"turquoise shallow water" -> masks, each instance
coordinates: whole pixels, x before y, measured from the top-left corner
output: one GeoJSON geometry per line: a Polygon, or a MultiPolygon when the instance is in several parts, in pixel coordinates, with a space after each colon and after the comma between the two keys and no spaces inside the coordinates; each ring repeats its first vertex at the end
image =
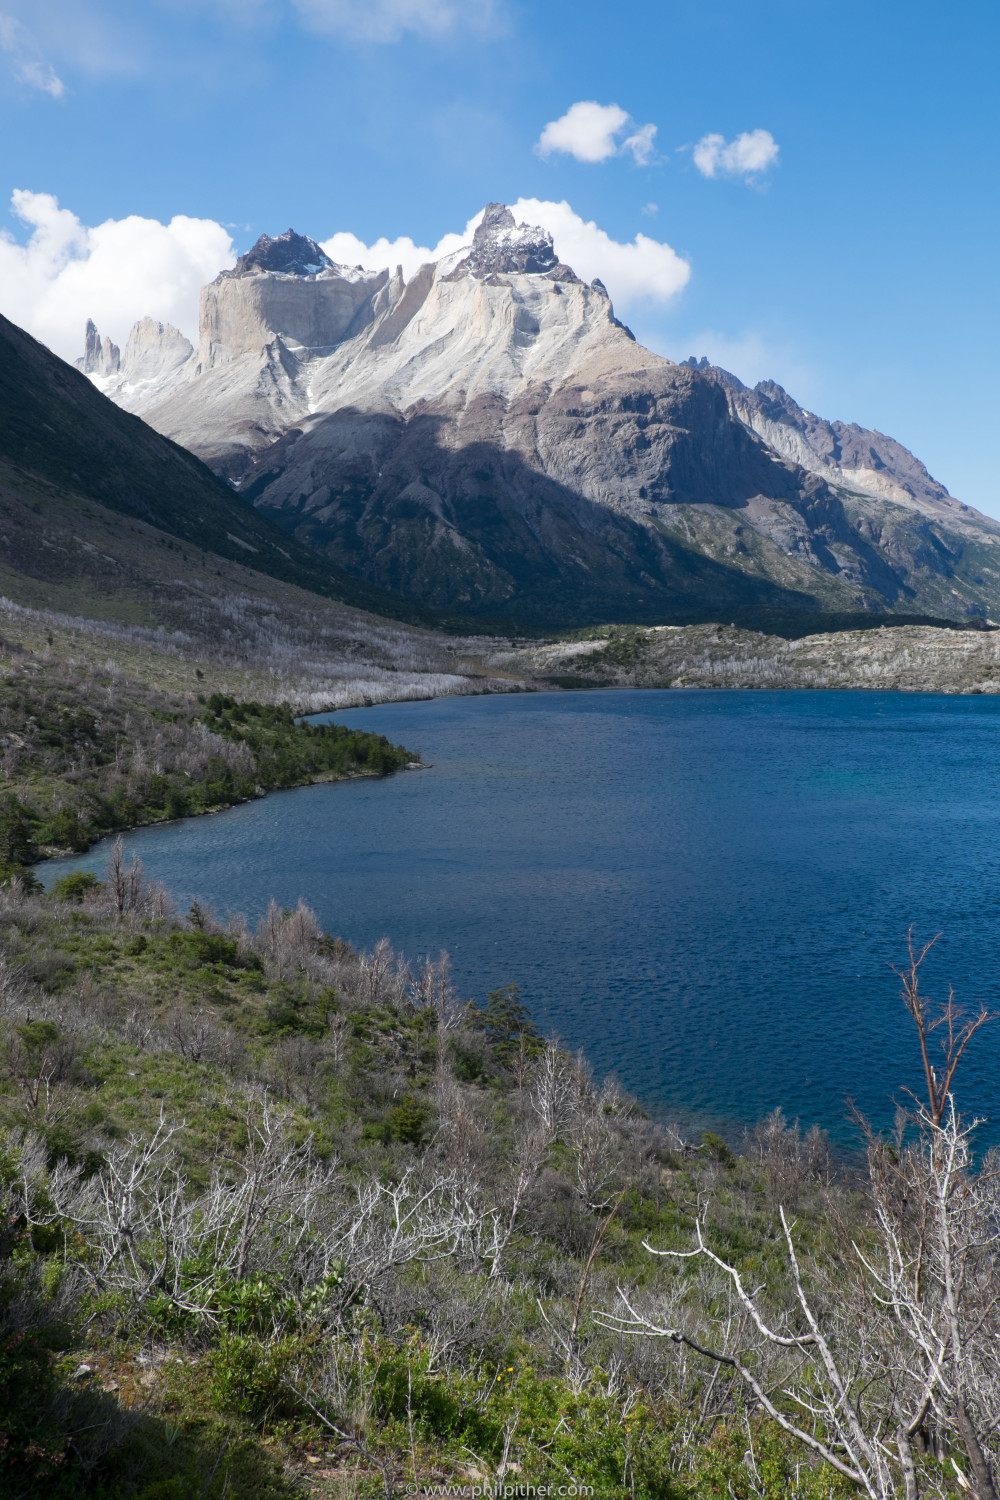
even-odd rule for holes
{"type": "MultiPolygon", "coordinates": [[[[923,936],[945,933],[927,966],[932,993],[953,982],[963,1001],[997,1006],[1000,897],[1000,700],[986,698],[854,693],[625,691],[444,700],[360,710],[335,716],[418,749],[432,770],[285,792],[214,817],[137,832],[127,841],[184,904],[193,896],[256,916],[272,894],[284,905],[305,897],[327,927],[362,946],[385,934],[411,958],[447,947],[463,994],[471,995],[516,980],[539,1022],[640,1096],[656,1113],[736,1129],[778,1106],[850,1143],[846,1096],[881,1123],[891,1119],[893,1091],[919,1082],[916,1052],[889,965],[902,960],[909,923],[923,936]]],[[[982,1037],[961,1079],[960,1105],[995,1118],[985,1135],[1000,1140],[1000,1022],[982,1037]]],[[[40,868],[47,882],[70,868],[101,868],[106,849],[40,868]]]]}

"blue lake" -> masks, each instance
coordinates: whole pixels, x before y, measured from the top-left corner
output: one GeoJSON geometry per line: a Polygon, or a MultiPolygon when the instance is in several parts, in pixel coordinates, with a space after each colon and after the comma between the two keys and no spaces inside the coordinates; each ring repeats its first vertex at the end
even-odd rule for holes
{"type": "MultiPolygon", "coordinates": [[[[844,1102],[848,1097],[881,1124],[892,1119],[891,1095],[920,1082],[916,1042],[889,965],[902,962],[909,923],[922,939],[944,932],[926,967],[928,991],[945,995],[950,980],[965,1003],[997,1007],[1000,881],[1000,699],[863,693],[622,691],[453,699],[359,710],[334,716],[419,750],[431,770],[290,791],[212,817],[136,832],[126,842],[184,906],[193,897],[256,918],[272,895],[285,906],[305,897],[326,927],[362,947],[385,935],[412,960],[447,947],[461,993],[471,997],[515,981],[541,1027],[587,1054],[598,1074],[612,1072],[657,1115],[734,1132],[778,1105],[807,1125],[818,1121],[845,1145],[857,1139],[844,1102]]],[[[983,1136],[1000,1140],[1000,1021],[979,1037],[959,1079],[959,1106],[993,1118],[983,1136]]],[[[70,868],[102,869],[107,850],[39,868],[48,883],[70,868]]]]}

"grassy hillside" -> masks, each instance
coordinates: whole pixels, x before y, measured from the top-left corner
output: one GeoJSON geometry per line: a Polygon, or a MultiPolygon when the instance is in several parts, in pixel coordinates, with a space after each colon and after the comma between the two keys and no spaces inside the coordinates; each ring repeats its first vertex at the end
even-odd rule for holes
{"type": "MultiPolygon", "coordinates": [[[[475,1482],[506,1456],[531,1481],[594,1483],[600,1496],[710,1494],[745,1470],[742,1418],[723,1385],[710,1421],[692,1428],[673,1374],[598,1329],[591,1316],[623,1276],[654,1284],[643,1236],[684,1244],[689,1202],[708,1190],[721,1237],[781,1275],[757,1195],[766,1177],[715,1141],[691,1154],[612,1089],[596,1087],[582,1065],[543,1044],[511,990],[466,1008],[450,993],[443,965],[410,976],[385,947],[361,956],[321,934],[307,911],[270,913],[255,932],[195,912],[180,922],[140,876],[124,911],[115,911],[114,885],[38,898],[0,897],[5,983],[1,1012],[0,1173],[8,1262],[0,1293],[0,1467],[6,1496],[188,1496],[395,1495],[408,1480],[475,1482]],[[539,1085],[547,1068],[556,1081],[558,1120],[544,1125],[539,1085]]],[[[829,1244],[825,1148],[779,1130],[784,1165],[814,1246],[829,1244]]],[[[803,1455],[758,1423],[775,1499],[803,1455]]],[[[840,1495],[836,1476],[808,1466],[803,1495],[840,1495]]]]}
{"type": "MultiPolygon", "coordinates": [[[[384,943],[362,955],[319,930],[309,910],[269,911],[255,930],[196,908],[180,919],[161,890],[113,860],[102,885],[71,877],[45,898],[0,888],[0,1491],[13,1500],[159,1500],[390,1496],[548,1485],[612,1500],[848,1500],[858,1487],[780,1422],[796,1418],[796,1400],[823,1401],[823,1384],[791,1337],[804,1328],[777,1208],[793,1219],[798,1271],[867,1426],[889,1422],[908,1377],[906,1343],[866,1293],[864,1262],[880,1267],[878,1175],[921,1160],[872,1143],[872,1177],[838,1174],[818,1133],[805,1138],[776,1114],[745,1138],[743,1156],[712,1135],[695,1145],[652,1123],[616,1088],[539,1036],[511,987],[467,1005],[452,991],[444,958],[412,974],[384,943]],[[749,1399],[739,1372],[669,1338],[637,1338],[614,1323],[623,1290],[634,1312],[681,1329],[698,1347],[740,1348],[777,1416],[749,1399]],[[697,1254],[665,1259],[646,1250],[689,1252],[703,1239],[739,1273],[786,1346],[771,1349],[740,1312],[729,1273],[697,1254]]],[[[930,1416],[914,1472],[925,1497],[961,1494],[946,1411],[930,1416]]],[[[995,1392],[986,1349],[996,1333],[995,1302],[969,1337],[980,1385],[969,1406],[978,1422],[995,1392]]],[[[978,1287],[996,1237],[962,1273],[978,1287]]],[[[888,1449],[889,1500],[905,1493],[888,1449]]],[[[825,1418],[810,1430],[844,1456],[825,1418]]],[[[986,1183],[963,1168],[965,1202],[986,1183]]]]}

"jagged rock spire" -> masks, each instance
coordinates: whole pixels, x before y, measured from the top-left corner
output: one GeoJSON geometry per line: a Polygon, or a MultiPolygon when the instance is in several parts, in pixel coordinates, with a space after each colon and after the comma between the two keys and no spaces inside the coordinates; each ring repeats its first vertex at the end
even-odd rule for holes
{"type": "Polygon", "coordinates": [[[546,274],[558,279],[576,279],[570,268],[562,265],[555,251],[551,234],[540,226],[518,225],[511,210],[503,203],[490,203],[485,208],[482,220],[475,233],[472,250],[457,269],[485,279],[494,274],[546,274]]]}
{"type": "Polygon", "coordinates": [[[85,336],[85,351],[83,357],[75,363],[84,374],[108,375],[118,373],[120,369],[120,349],[107,336],[102,339],[93,320],[87,319],[85,336]]]}

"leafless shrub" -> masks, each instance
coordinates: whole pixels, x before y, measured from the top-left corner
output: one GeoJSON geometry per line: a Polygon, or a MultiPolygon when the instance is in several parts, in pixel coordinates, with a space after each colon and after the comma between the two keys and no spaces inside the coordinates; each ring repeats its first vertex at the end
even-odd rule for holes
{"type": "Polygon", "coordinates": [[[330,1017],[327,1033],[327,1051],[333,1070],[339,1070],[345,1061],[348,1042],[352,1034],[350,1024],[344,1015],[335,1013],[330,1017]]]}
{"type": "Polygon", "coordinates": [[[765,1169],[774,1196],[793,1207],[802,1188],[808,1182],[830,1182],[833,1172],[833,1163],[826,1135],[815,1125],[803,1136],[797,1120],[790,1125],[779,1107],[744,1135],[744,1151],[748,1159],[765,1169]]]}
{"type": "Polygon", "coordinates": [[[340,1309],[361,1297],[377,1301],[381,1291],[406,1265],[451,1259],[475,1267],[489,1256],[493,1240],[493,1215],[481,1208],[455,1176],[439,1175],[421,1183],[410,1173],[394,1183],[369,1182],[353,1188],[342,1179],[336,1164],[317,1161],[309,1144],[293,1144],[283,1122],[266,1098],[254,1097],[247,1103],[247,1145],[240,1155],[218,1157],[209,1184],[198,1191],[190,1185],[173,1142],[178,1130],[163,1119],[151,1139],[136,1136],[107,1148],[105,1169],[89,1178],[61,1163],[49,1177],[46,1199],[31,1203],[28,1225],[60,1221],[85,1237],[89,1253],[80,1263],[80,1273],[96,1289],[120,1293],[138,1314],[154,1294],[167,1296],[177,1309],[214,1323],[218,1289],[225,1277],[269,1276],[309,1303],[311,1317],[337,1319],[340,1309]]]}
{"type": "MultiPolygon", "coordinates": [[[[1000,1179],[990,1163],[976,1167],[971,1144],[975,1123],[963,1125],[949,1088],[970,1039],[990,1017],[965,1018],[950,991],[947,1003],[935,1009],[919,990],[919,971],[930,945],[917,954],[910,938],[909,963],[900,973],[904,1001],[918,1031],[928,1096],[900,1126],[895,1143],[869,1138],[869,1188],[874,1220],[871,1236],[855,1240],[847,1277],[827,1286],[821,1272],[805,1273],[784,1206],[779,1211],[794,1296],[787,1306],[768,1310],[763,1289],[748,1290],[736,1268],[712,1250],[704,1216],[695,1223],[695,1248],[682,1252],[645,1247],[655,1255],[707,1264],[729,1281],[731,1316],[699,1329],[682,1309],[667,1319],[620,1288],[621,1313],[601,1315],[605,1327],[665,1340],[727,1370],[768,1416],[874,1500],[917,1500],[924,1479],[938,1495],[942,1488],[918,1461],[929,1450],[948,1460],[961,1486],[979,1500],[996,1500],[995,1476],[1000,1458],[1000,1302],[995,1291],[1000,1253],[1000,1179]],[[943,1036],[941,1065],[936,1066],[928,1043],[935,1031],[943,1036]],[[907,1143],[907,1122],[917,1129],[917,1140],[907,1143]],[[964,1471],[949,1450],[963,1453],[964,1471]]],[[[761,1133],[761,1144],[788,1136],[783,1123],[773,1118],[761,1133]]]]}
{"type": "Polygon", "coordinates": [[[223,1032],[204,1010],[190,1007],[177,1006],[164,1017],[162,1023],[162,1034],[167,1046],[187,1061],[194,1063],[219,1061],[223,1050],[223,1032]]]}
{"type": "Polygon", "coordinates": [[[105,867],[105,880],[94,900],[120,919],[156,920],[174,914],[174,904],[163,886],[148,879],[142,864],[134,852],[126,865],[124,841],[119,835],[114,842],[105,867]]]}
{"type": "MultiPolygon", "coordinates": [[[[259,921],[252,943],[254,950],[267,960],[277,978],[281,979],[308,968],[323,934],[313,911],[300,900],[295,910],[290,912],[280,907],[272,897],[263,917],[259,921]]],[[[235,935],[240,939],[243,930],[238,921],[235,935]]]]}
{"type": "Polygon", "coordinates": [[[12,964],[6,959],[0,957],[0,1015],[23,1015],[27,1001],[33,993],[33,988],[20,967],[12,964]]]}
{"type": "Polygon", "coordinates": [[[265,1081],[283,1099],[315,1105],[321,1095],[323,1082],[321,1070],[327,1055],[322,1047],[305,1038],[295,1037],[280,1043],[268,1054],[265,1070],[265,1081]]]}
{"type": "Polygon", "coordinates": [[[398,1009],[409,1005],[412,988],[412,977],[405,961],[395,953],[388,939],[382,937],[371,952],[363,953],[358,959],[352,988],[359,1001],[366,1006],[386,1006],[398,1009]]]}

